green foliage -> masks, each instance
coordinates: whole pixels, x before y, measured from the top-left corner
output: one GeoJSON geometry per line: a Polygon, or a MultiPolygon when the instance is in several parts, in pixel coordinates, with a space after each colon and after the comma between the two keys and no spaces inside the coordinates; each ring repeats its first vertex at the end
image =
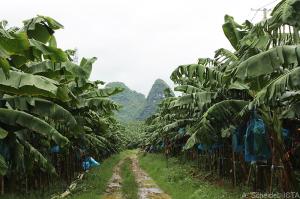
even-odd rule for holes
{"type": "Polygon", "coordinates": [[[249,117],[254,111],[262,116],[275,147],[275,152],[271,162],[283,162],[285,175],[284,179],[285,183],[283,190],[294,190],[298,183],[295,177],[295,172],[290,169],[290,157],[286,158],[285,154],[288,152],[283,141],[282,125],[285,119],[299,120],[299,81],[299,25],[297,21],[300,13],[299,6],[300,0],[282,0],[274,9],[270,18],[257,24],[252,24],[248,21],[242,24],[235,22],[233,17],[226,15],[223,27],[224,33],[234,49],[234,52],[221,48],[216,51],[213,59],[207,58],[199,58],[197,63],[179,66],[171,73],[171,79],[176,85],[175,90],[181,93],[176,97],[170,96],[161,102],[158,113],[154,115],[146,122],[148,126],[142,144],[146,150],[158,151],[163,150],[168,154],[171,150],[176,151],[193,149],[197,144],[205,144],[210,146],[215,143],[226,143],[233,130],[246,124],[249,117]]]}
{"type": "Polygon", "coordinates": [[[145,131],[146,131],[146,127],[143,121],[132,121],[130,122],[126,122],[122,123],[124,133],[124,140],[126,148],[130,149],[134,149],[139,147],[139,145],[144,137],[145,131]]]}
{"type": "Polygon", "coordinates": [[[15,126],[19,125],[20,126],[42,135],[48,138],[49,139],[51,139],[61,146],[65,146],[68,142],[68,139],[60,134],[56,129],[44,121],[27,113],[21,111],[5,109],[4,108],[0,108],[0,122],[7,124],[5,125],[15,126]]]}
{"type": "Polygon", "coordinates": [[[235,22],[233,17],[226,15],[224,18],[225,22],[223,26],[223,30],[225,35],[228,39],[233,47],[237,50],[238,48],[239,42],[243,37],[245,35],[245,31],[243,31],[243,29],[244,27],[235,22]]]}
{"type": "MultiPolygon", "coordinates": [[[[170,97],[162,102],[160,108],[160,112],[153,117],[149,122],[150,126],[149,130],[154,136],[151,140],[158,144],[165,139],[170,140],[181,138],[173,134],[181,128],[188,129],[187,134],[191,136],[187,143],[186,150],[198,143],[211,143],[216,142],[222,138],[221,132],[233,125],[237,127],[236,121],[249,113],[249,110],[258,109],[262,110],[267,106],[277,109],[280,106],[286,106],[290,104],[293,96],[297,96],[299,80],[298,76],[299,64],[299,52],[296,42],[299,32],[294,31],[291,38],[293,42],[291,42],[275,31],[270,34],[274,39],[268,38],[263,47],[261,46],[260,39],[262,38],[266,39],[265,35],[270,29],[275,30],[273,26],[275,22],[277,28],[288,24],[297,27],[297,24],[290,22],[292,15],[297,17],[297,13],[299,1],[288,0],[284,0],[275,7],[272,17],[264,23],[252,24],[248,21],[241,25],[234,21],[233,17],[225,15],[224,33],[233,46],[237,50],[234,53],[222,48],[216,51],[215,59],[199,59],[198,64],[182,65],[175,69],[171,75],[171,79],[177,84],[175,90],[183,93],[177,97],[170,97]]],[[[297,103],[298,98],[293,98],[293,103],[297,103]]],[[[291,114],[287,117],[291,118],[291,114]]]]}
{"type": "Polygon", "coordinates": [[[8,167],[3,157],[0,155],[0,175],[5,175],[7,171],[8,167]]]}
{"type": "Polygon", "coordinates": [[[98,59],[94,57],[89,59],[83,57],[79,65],[72,62],[74,51],[58,49],[54,34],[56,30],[64,27],[53,19],[45,16],[39,16],[25,21],[23,27],[6,28],[6,23],[1,22],[0,31],[0,78],[0,139],[1,143],[0,158],[0,174],[5,175],[5,180],[11,181],[18,176],[25,178],[35,178],[35,173],[42,173],[46,176],[61,175],[66,177],[65,173],[56,172],[54,165],[58,162],[52,160],[50,151],[51,147],[58,145],[60,149],[59,154],[60,158],[71,161],[63,171],[70,170],[73,164],[84,156],[93,155],[95,159],[106,157],[121,150],[123,146],[123,136],[119,130],[121,126],[114,118],[114,111],[118,110],[119,106],[111,100],[110,96],[122,91],[118,88],[104,89],[99,87],[103,82],[89,80],[93,63],[98,59]],[[70,157],[70,153],[79,154],[79,158],[74,155],[70,157]]]}
{"type": "Polygon", "coordinates": [[[219,138],[222,137],[221,130],[229,127],[228,124],[233,124],[237,115],[235,114],[240,112],[248,105],[248,101],[238,100],[225,100],[211,106],[202,116],[198,124],[195,125],[191,131],[193,134],[186,144],[186,149],[192,148],[196,143],[200,143],[202,142],[212,144],[218,142],[219,138]]]}
{"type": "Polygon", "coordinates": [[[258,77],[264,76],[270,74],[282,73],[286,71],[283,70],[293,69],[291,68],[296,67],[300,64],[298,62],[300,55],[299,45],[295,46],[279,46],[251,57],[243,62],[240,63],[237,67],[235,76],[239,79],[243,80],[248,79],[252,79],[258,77]]]}
{"type": "Polygon", "coordinates": [[[298,27],[299,27],[299,20],[300,16],[299,11],[300,13],[299,5],[299,1],[297,0],[282,0],[281,2],[276,5],[271,14],[272,16],[270,20],[271,26],[272,28],[276,28],[281,24],[287,24],[291,26],[298,27]]]}

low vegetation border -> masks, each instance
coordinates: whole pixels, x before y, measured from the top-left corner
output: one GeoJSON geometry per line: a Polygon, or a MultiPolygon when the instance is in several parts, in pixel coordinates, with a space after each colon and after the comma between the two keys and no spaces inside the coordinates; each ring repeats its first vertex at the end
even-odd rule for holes
{"type": "Polygon", "coordinates": [[[180,163],[179,159],[173,158],[168,159],[168,164],[164,155],[160,154],[140,153],[139,156],[140,165],[153,179],[162,189],[174,199],[209,199],[213,198],[232,199],[240,199],[244,192],[240,190],[227,188],[225,185],[217,184],[209,182],[198,176],[201,176],[201,173],[198,169],[197,171],[188,163],[184,164],[180,163]]]}

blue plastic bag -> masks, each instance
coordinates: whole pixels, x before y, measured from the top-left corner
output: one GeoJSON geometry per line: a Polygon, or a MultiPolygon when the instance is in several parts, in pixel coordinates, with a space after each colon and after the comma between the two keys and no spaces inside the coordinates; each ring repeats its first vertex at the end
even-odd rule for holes
{"type": "Polygon", "coordinates": [[[96,160],[91,157],[89,157],[88,160],[90,164],[91,169],[93,167],[99,166],[100,164],[100,163],[96,161],[96,160]]]}
{"type": "Polygon", "coordinates": [[[178,132],[180,135],[184,135],[186,131],[186,129],[184,128],[180,128],[178,131],[178,132]]]}
{"type": "Polygon", "coordinates": [[[92,167],[91,166],[89,161],[83,161],[82,163],[82,167],[84,171],[88,170],[92,167]]]}
{"type": "Polygon", "coordinates": [[[244,157],[246,162],[251,162],[268,160],[271,156],[271,151],[268,142],[268,137],[265,125],[263,120],[256,114],[254,114],[250,120],[247,127],[246,133],[244,139],[245,146],[244,157]]]}
{"type": "Polygon", "coordinates": [[[285,145],[289,148],[289,146],[290,148],[292,144],[292,140],[290,135],[290,131],[287,129],[283,128],[282,132],[285,145]]]}
{"type": "Polygon", "coordinates": [[[197,145],[198,150],[203,152],[204,151],[208,150],[208,146],[205,144],[198,144],[198,147],[197,145]]]}
{"type": "Polygon", "coordinates": [[[244,145],[243,141],[243,137],[240,131],[238,130],[240,129],[235,129],[232,135],[232,150],[235,152],[239,153],[243,151],[244,145]]]}
{"type": "Polygon", "coordinates": [[[98,166],[100,166],[100,163],[95,160],[95,159],[91,157],[87,157],[82,163],[82,167],[84,171],[85,169],[85,171],[90,169],[91,168],[98,166]]]}
{"type": "Polygon", "coordinates": [[[165,145],[163,141],[160,146],[160,149],[164,149],[165,145]]]}
{"type": "Polygon", "coordinates": [[[50,149],[51,154],[52,153],[59,153],[60,151],[60,147],[58,145],[56,145],[54,146],[50,149]]]}

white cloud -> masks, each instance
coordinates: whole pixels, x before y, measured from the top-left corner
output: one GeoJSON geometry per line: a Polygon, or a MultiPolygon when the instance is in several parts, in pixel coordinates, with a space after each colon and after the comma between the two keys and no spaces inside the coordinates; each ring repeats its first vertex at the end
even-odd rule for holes
{"type": "MultiPolygon", "coordinates": [[[[169,77],[172,71],[179,65],[193,63],[200,57],[213,56],[213,52],[220,47],[231,48],[223,34],[221,26],[225,14],[233,15],[239,22],[252,18],[253,14],[250,10],[271,2],[266,0],[213,0],[207,1],[193,0],[88,0],[15,0],[3,1],[0,10],[1,16],[12,25],[20,25],[21,21],[39,14],[53,17],[64,25],[65,29],[56,33],[59,46],[63,48],[78,48],[80,56],[90,57],[97,56],[98,60],[95,65],[92,74],[92,79],[98,79],[106,81],[122,81],[132,88],[146,95],[156,78],[161,78],[171,84],[169,77]]],[[[259,13],[255,20],[261,19],[261,13],[259,13]]]]}

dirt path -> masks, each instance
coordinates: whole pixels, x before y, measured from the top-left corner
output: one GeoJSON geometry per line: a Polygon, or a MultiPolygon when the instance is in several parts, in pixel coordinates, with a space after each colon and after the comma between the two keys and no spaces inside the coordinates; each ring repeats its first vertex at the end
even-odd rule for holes
{"type": "Polygon", "coordinates": [[[138,191],[139,197],[141,199],[171,199],[171,197],[162,191],[156,184],[149,176],[146,172],[141,169],[138,162],[137,155],[133,155],[132,157],[131,155],[133,174],[134,172],[135,177],[139,187],[139,193],[138,191]]]}
{"type": "MultiPolygon", "coordinates": [[[[135,178],[136,181],[138,185],[138,195],[139,199],[171,199],[171,197],[163,192],[149,176],[147,173],[140,168],[136,154],[133,154],[128,157],[132,160],[132,168],[135,178]]],[[[123,163],[125,158],[124,158],[116,165],[113,171],[113,175],[110,180],[107,186],[105,193],[102,198],[103,199],[123,199],[121,187],[122,189],[122,179],[120,173],[120,168],[123,163]]]]}
{"type": "Polygon", "coordinates": [[[122,180],[120,174],[120,167],[123,163],[123,160],[121,160],[115,167],[113,171],[113,175],[110,180],[107,186],[105,193],[102,198],[105,199],[123,199],[121,190],[122,180]]]}

